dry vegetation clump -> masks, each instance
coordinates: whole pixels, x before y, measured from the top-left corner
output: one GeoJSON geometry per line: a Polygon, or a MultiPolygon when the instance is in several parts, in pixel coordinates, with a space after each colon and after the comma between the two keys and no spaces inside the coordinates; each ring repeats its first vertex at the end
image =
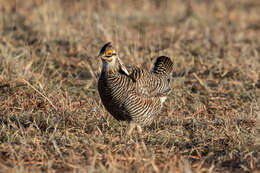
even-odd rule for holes
{"type": "Polygon", "coordinates": [[[103,1],[40,0],[12,1],[0,0],[0,15],[0,172],[202,172],[252,172],[256,173],[260,171],[260,41],[260,2],[256,0],[241,0],[183,1],[157,0],[125,1],[121,0],[103,1]],[[135,63],[145,68],[150,68],[155,58],[159,55],[171,56],[175,63],[173,91],[168,100],[161,115],[159,115],[151,126],[145,129],[142,135],[135,132],[130,136],[126,136],[127,124],[113,119],[102,106],[97,91],[97,78],[99,74],[101,61],[96,57],[102,45],[111,40],[116,47],[124,63],[135,63]]]}

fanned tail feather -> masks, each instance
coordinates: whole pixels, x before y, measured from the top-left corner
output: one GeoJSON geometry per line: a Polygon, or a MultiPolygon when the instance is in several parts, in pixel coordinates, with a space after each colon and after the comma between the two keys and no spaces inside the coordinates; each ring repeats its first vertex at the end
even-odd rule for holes
{"type": "Polygon", "coordinates": [[[155,63],[153,68],[153,72],[157,74],[164,74],[168,75],[172,72],[173,68],[173,64],[172,60],[168,57],[164,56],[159,56],[161,57],[158,57],[155,63]]]}

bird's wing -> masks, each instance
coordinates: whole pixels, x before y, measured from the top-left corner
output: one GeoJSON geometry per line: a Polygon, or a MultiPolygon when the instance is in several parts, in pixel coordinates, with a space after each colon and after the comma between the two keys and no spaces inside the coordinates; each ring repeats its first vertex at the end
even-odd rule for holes
{"type": "Polygon", "coordinates": [[[171,91],[170,84],[170,80],[169,80],[167,75],[158,74],[152,73],[154,72],[149,72],[144,69],[139,68],[135,66],[128,66],[126,67],[129,73],[128,77],[131,79],[135,87],[135,90],[138,95],[145,97],[160,97],[168,95],[171,91]]]}

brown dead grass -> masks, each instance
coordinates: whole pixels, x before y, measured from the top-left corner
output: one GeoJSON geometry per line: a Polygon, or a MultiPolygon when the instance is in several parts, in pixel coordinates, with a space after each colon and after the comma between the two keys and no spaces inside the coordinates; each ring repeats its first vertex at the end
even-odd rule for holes
{"type": "Polygon", "coordinates": [[[0,172],[186,172],[260,172],[260,167],[260,67],[260,2],[252,0],[181,1],[153,0],[130,1],[116,0],[109,1],[27,0],[25,1],[0,1],[1,16],[0,23],[0,132],[0,172]],[[125,63],[134,63],[149,69],[157,55],[169,55],[175,62],[173,92],[170,96],[161,114],[150,127],[145,129],[142,136],[135,131],[133,135],[126,137],[127,124],[113,119],[102,106],[97,91],[97,78],[102,64],[96,56],[102,45],[109,40],[117,47],[121,57],[125,63]]]}

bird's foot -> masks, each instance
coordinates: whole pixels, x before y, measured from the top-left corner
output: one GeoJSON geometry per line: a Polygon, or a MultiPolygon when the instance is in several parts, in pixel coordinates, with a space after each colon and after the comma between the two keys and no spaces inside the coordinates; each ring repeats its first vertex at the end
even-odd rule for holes
{"type": "Polygon", "coordinates": [[[130,136],[135,128],[136,126],[137,128],[137,130],[139,134],[142,134],[142,130],[141,126],[135,123],[130,122],[129,128],[127,134],[129,136],[130,136]]]}

